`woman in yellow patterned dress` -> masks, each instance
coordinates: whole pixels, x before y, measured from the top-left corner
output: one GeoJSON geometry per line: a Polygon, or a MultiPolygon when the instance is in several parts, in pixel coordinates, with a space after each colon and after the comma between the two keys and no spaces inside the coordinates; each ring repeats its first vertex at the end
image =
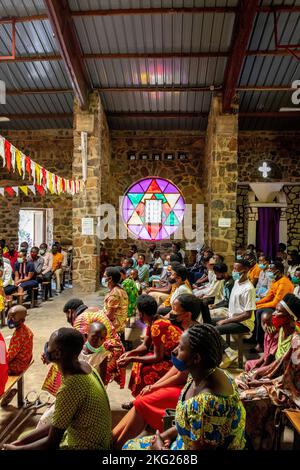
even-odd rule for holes
{"type": "Polygon", "coordinates": [[[121,333],[124,331],[127,320],[128,308],[128,296],[126,292],[120,284],[121,280],[121,273],[117,267],[109,267],[106,268],[102,282],[109,290],[108,294],[104,297],[104,307],[102,311],[108,318],[112,323],[115,328],[116,333],[121,333]]]}
{"type": "Polygon", "coordinates": [[[205,324],[191,326],[188,331],[182,334],[179,345],[172,355],[172,362],[179,371],[188,370],[190,375],[186,385],[182,391],[177,404],[175,418],[175,426],[162,433],[157,432],[155,436],[150,436],[129,440],[122,449],[137,450],[162,450],[168,448],[175,450],[207,450],[222,449],[241,450],[245,448],[245,422],[246,414],[233,380],[223,371],[218,367],[222,360],[222,345],[220,335],[212,325],[205,324]]]}
{"type": "MultiPolygon", "coordinates": [[[[140,320],[147,324],[147,329],[143,343],[135,349],[122,355],[119,361],[119,366],[124,367],[131,362],[133,363],[129,386],[135,398],[145,386],[153,384],[157,381],[172,367],[171,356],[172,350],[178,345],[182,330],[163,317],[157,314],[157,304],[154,298],[149,295],[142,295],[137,298],[137,309],[140,315],[140,320]]],[[[125,403],[122,408],[129,409],[131,404],[125,403]]]]}

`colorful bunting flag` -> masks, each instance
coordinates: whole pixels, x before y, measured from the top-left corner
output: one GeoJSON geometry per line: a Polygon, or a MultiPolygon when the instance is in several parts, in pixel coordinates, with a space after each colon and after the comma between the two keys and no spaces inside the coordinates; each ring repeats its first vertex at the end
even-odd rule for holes
{"type": "Polygon", "coordinates": [[[20,150],[16,149],[16,165],[19,173],[21,176],[21,169],[22,171],[21,164],[21,154],[20,150]]]}
{"type": "Polygon", "coordinates": [[[14,196],[15,193],[12,187],[8,186],[10,187],[6,187],[4,188],[8,195],[10,196],[14,196]]]}
{"type": "Polygon", "coordinates": [[[11,170],[11,152],[10,147],[11,149],[11,145],[6,139],[5,141],[5,152],[6,166],[9,171],[11,170]]]}
{"type": "Polygon", "coordinates": [[[28,193],[28,186],[19,186],[19,188],[27,197],[28,193]]]}

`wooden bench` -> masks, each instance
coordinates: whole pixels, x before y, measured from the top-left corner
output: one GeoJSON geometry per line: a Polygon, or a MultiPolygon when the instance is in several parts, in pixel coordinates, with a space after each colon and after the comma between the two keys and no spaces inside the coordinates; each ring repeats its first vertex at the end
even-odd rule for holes
{"type": "Polygon", "coordinates": [[[294,434],[293,449],[295,450],[299,450],[300,448],[300,411],[294,410],[284,410],[284,414],[289,421],[292,425],[293,426],[294,434]]]}
{"type": "Polygon", "coordinates": [[[20,293],[16,292],[11,295],[15,298],[16,298],[17,302],[19,305],[23,305],[24,293],[20,293]]]}
{"type": "Polygon", "coordinates": [[[24,401],[24,375],[32,364],[35,362],[33,361],[32,361],[26,370],[19,375],[13,376],[8,376],[8,379],[6,383],[4,393],[0,397],[0,401],[1,401],[7,396],[11,389],[13,389],[16,384],[17,386],[17,396],[18,408],[22,408],[24,401]]]}

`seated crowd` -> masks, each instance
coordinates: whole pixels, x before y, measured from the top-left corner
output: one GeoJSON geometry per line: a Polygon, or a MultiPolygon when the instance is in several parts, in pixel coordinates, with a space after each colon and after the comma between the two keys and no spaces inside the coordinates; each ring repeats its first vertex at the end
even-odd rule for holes
{"type": "Polygon", "coordinates": [[[55,242],[49,251],[46,243],[42,243],[39,247],[32,247],[29,251],[29,246],[27,242],[22,242],[18,251],[14,243],[7,244],[2,238],[0,245],[0,313],[5,307],[5,303],[9,305],[15,297],[19,298],[18,303],[23,303],[23,300],[31,300],[33,295],[36,300],[39,288],[42,292],[42,285],[45,285],[45,298],[52,298],[52,278],[55,282],[56,290],[57,295],[64,289],[64,273],[68,268],[68,254],[62,248],[60,242],[55,242]],[[24,299],[25,292],[28,296],[24,299]]]}
{"type": "MultiPolygon", "coordinates": [[[[277,409],[300,408],[300,258],[296,250],[288,254],[284,244],[280,244],[273,260],[252,245],[238,248],[233,266],[227,266],[224,257],[204,247],[189,266],[180,244],[173,243],[171,252],[162,254],[151,244],[147,254],[139,253],[135,244],[120,261],[120,266],[104,266],[101,282],[106,291],[102,308],[86,306],[81,299],[72,298],[62,309],[71,328],[62,328],[52,333],[42,353],[43,364],[51,364],[42,387],[57,399],[42,417],[36,430],[4,447],[8,450],[45,449],[66,448],[70,449],[191,450],[220,449],[270,449],[274,441],[274,416],[277,409]],[[133,399],[121,405],[128,412],[113,429],[106,386],[115,380],[122,390],[125,386],[126,368],[130,368],[129,388],[133,399]],[[241,335],[245,343],[253,344],[254,359],[248,360],[239,375],[229,373],[226,369],[234,364],[239,354],[227,343],[229,335],[241,335]],[[133,323],[143,330],[142,343],[135,347],[125,341],[124,330],[133,323]]],[[[8,364],[3,360],[5,343],[0,333],[1,380],[18,365],[25,370],[32,358],[32,334],[25,324],[26,308],[18,305],[8,311],[8,326],[16,328],[8,352],[8,364]]],[[[15,272],[14,287],[24,289],[34,280],[31,270],[45,271],[45,264],[38,265],[38,252],[28,260],[25,252],[14,260],[15,272]]],[[[52,256],[60,252],[55,244],[52,256]]]]}

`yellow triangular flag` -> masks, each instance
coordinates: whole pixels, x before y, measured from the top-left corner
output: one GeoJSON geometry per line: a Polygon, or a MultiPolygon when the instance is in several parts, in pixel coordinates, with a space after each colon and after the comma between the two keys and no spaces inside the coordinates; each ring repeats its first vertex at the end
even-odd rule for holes
{"type": "Polygon", "coordinates": [[[20,188],[22,192],[27,196],[28,194],[28,187],[26,186],[19,186],[19,190],[20,188]]]}
{"type": "Polygon", "coordinates": [[[15,155],[16,160],[16,164],[19,174],[21,175],[22,168],[21,167],[21,154],[20,150],[16,149],[16,157],[15,155]]]}
{"type": "Polygon", "coordinates": [[[53,181],[53,174],[49,172],[49,186],[48,188],[51,194],[54,194],[53,181]]]}
{"type": "Polygon", "coordinates": [[[41,176],[40,167],[36,162],[35,166],[36,174],[36,184],[40,185],[41,183],[41,176]]]}

